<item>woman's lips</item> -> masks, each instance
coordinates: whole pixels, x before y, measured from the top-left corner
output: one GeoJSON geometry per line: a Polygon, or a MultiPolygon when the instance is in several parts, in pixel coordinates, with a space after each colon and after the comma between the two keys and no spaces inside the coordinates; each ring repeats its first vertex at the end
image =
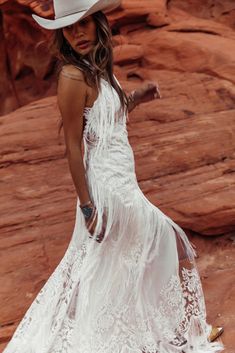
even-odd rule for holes
{"type": "Polygon", "coordinates": [[[77,43],[77,46],[81,49],[86,49],[90,44],[90,42],[89,41],[85,41],[87,42],[77,43]]]}

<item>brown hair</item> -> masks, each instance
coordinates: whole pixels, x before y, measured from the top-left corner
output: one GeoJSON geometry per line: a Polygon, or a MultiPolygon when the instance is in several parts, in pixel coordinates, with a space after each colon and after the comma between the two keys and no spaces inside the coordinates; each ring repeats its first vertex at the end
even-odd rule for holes
{"type": "MultiPolygon", "coordinates": [[[[103,77],[111,84],[116,91],[120,99],[121,107],[123,111],[127,109],[127,96],[115,79],[113,73],[113,56],[112,33],[107,18],[103,12],[99,11],[91,15],[96,25],[97,38],[97,42],[94,48],[85,58],[77,53],[73,49],[65,38],[62,29],[55,30],[53,40],[53,45],[60,62],[60,70],[64,64],[71,64],[83,71],[85,80],[88,85],[95,87],[98,89],[100,88],[100,78],[103,77]]],[[[61,120],[59,127],[59,133],[63,125],[63,121],[61,120]]]]}

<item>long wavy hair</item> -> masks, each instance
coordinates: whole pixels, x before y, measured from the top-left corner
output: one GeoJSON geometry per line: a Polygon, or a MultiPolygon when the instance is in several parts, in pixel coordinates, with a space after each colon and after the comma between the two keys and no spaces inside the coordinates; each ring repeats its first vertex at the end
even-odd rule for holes
{"type": "MultiPolygon", "coordinates": [[[[97,41],[92,51],[85,56],[80,55],[75,51],[73,49],[64,36],[62,29],[55,30],[53,38],[53,49],[59,60],[59,64],[58,73],[65,64],[71,64],[79,68],[84,74],[84,79],[89,86],[94,87],[98,90],[100,89],[100,78],[103,77],[111,84],[118,94],[123,112],[127,110],[127,97],[125,93],[114,78],[113,69],[113,54],[112,33],[107,18],[103,12],[99,11],[91,15],[96,25],[97,41]]],[[[61,119],[58,130],[60,132],[63,126],[63,120],[61,119]]]]}

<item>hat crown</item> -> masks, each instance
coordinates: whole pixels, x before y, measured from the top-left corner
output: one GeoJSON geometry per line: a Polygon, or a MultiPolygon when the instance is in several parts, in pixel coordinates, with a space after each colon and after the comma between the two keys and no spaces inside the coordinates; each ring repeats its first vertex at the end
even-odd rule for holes
{"type": "Polygon", "coordinates": [[[82,12],[87,10],[97,2],[98,1],[92,0],[54,0],[54,4],[55,18],[56,19],[69,15],[76,13],[82,12]]]}
{"type": "Polygon", "coordinates": [[[66,27],[75,23],[78,21],[99,11],[106,13],[108,13],[116,8],[121,4],[121,0],[53,0],[55,18],[52,20],[32,14],[33,19],[43,28],[53,30],[66,27]]]}

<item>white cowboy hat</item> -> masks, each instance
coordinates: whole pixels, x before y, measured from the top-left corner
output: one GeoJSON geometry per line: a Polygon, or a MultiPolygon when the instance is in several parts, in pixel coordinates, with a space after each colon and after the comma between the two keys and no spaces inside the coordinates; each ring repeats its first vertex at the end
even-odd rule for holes
{"type": "Polygon", "coordinates": [[[37,23],[44,28],[52,30],[65,27],[74,23],[81,19],[94,13],[98,11],[108,12],[119,6],[121,2],[121,0],[76,0],[54,0],[53,3],[54,4],[55,18],[54,20],[47,19],[33,14],[32,16],[37,23]]]}

